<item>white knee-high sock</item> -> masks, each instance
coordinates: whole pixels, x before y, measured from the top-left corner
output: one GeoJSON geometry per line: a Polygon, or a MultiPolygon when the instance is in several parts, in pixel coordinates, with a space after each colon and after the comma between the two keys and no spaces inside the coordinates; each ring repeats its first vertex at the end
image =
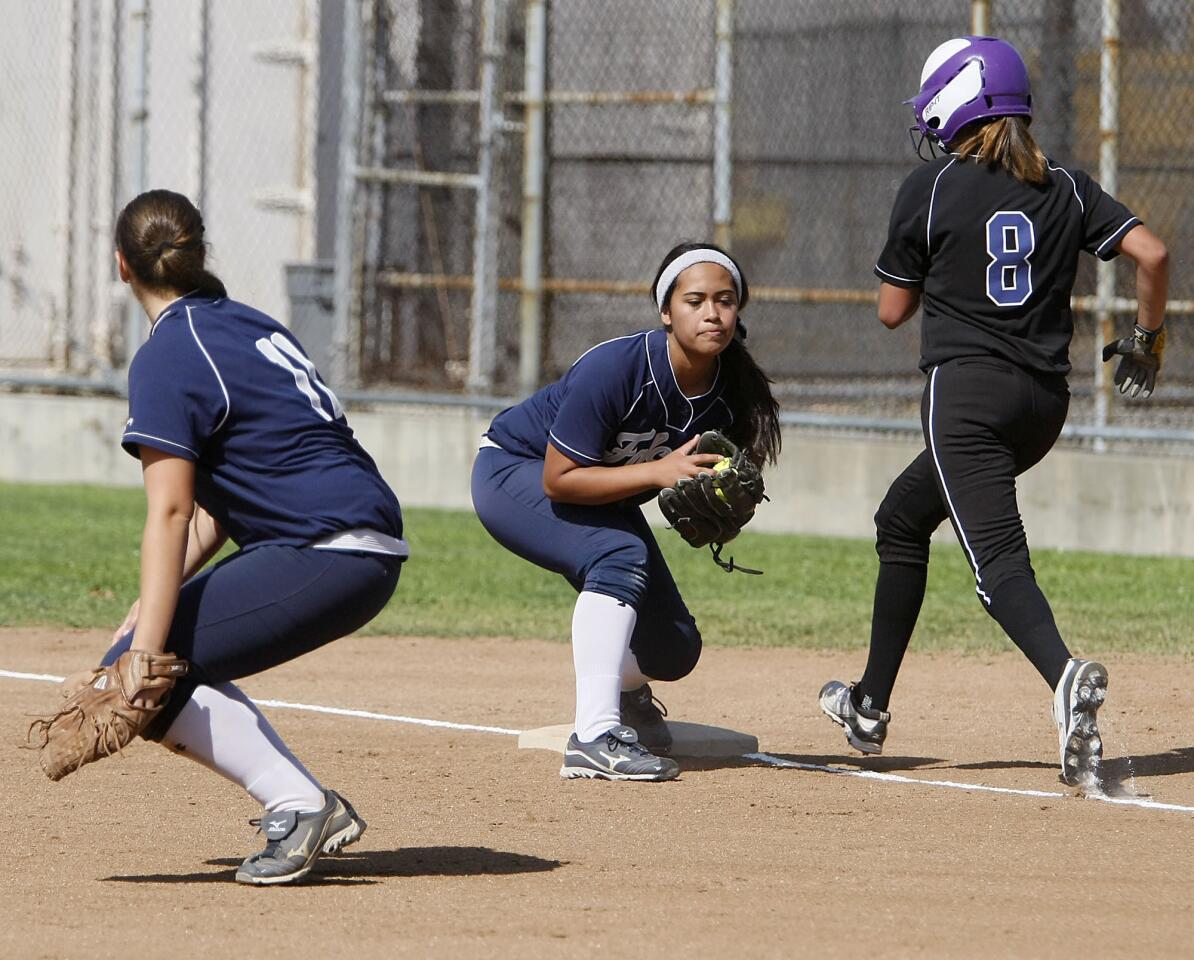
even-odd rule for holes
{"type": "Polygon", "coordinates": [[[619,696],[622,686],[622,665],[637,618],[635,609],[611,596],[585,591],[579,594],[574,610],[572,636],[576,689],[575,732],[581,742],[591,742],[620,723],[619,696]]]}
{"type": "Polygon", "coordinates": [[[263,715],[241,690],[230,682],[213,686],[198,686],[168,730],[162,743],[174,752],[191,758],[242,787],[269,812],[321,810],[325,802],[321,786],[290,751],[263,715]]]}
{"type": "Polygon", "coordinates": [[[627,647],[621,666],[621,691],[635,691],[645,684],[650,682],[652,678],[648,677],[642,672],[635,654],[627,647]]]}

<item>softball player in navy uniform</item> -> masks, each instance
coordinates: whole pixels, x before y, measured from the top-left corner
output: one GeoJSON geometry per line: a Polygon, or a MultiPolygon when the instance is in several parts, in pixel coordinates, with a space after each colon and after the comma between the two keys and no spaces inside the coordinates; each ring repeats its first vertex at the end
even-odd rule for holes
{"type": "Polygon", "coordinates": [[[367,624],[392,596],[406,552],[399,503],[348,426],[338,402],[293,337],[275,319],[227,297],[222,283],[206,270],[202,219],[186,197],[158,189],[138,196],[121,212],[116,229],[119,270],[152,321],[151,333],[129,367],[129,415],[121,444],[141,461],[148,511],[141,548],[141,593],[104,662],[109,664],[130,647],[184,657],[192,666],[144,735],[210,768],[243,787],[263,808],[267,847],[244,861],[235,879],[250,884],[286,883],[307,873],[315,859],[357,839],[366,826],[346,800],[322,786],[286,747],[266,719],[232,681],[294,658],[367,624]],[[207,571],[198,572],[229,538],[241,549],[207,571]]]}
{"type": "Polygon", "coordinates": [[[1107,672],[1099,663],[1071,657],[1034,575],[1016,498],[1015,477],[1045,457],[1062,429],[1068,406],[1068,347],[1073,332],[1069,303],[1080,251],[1108,260],[1122,252],[1135,261],[1139,311],[1135,334],[1106,348],[1122,357],[1115,381],[1125,390],[1150,392],[1164,346],[1163,322],[1167,288],[1166,248],[1133,214],[1085,174],[1046,159],[1030,136],[1031,98],[1027,69],[1013,46],[996,38],[968,37],[949,41],[932,52],[923,69],[920,92],[912,102],[920,134],[946,154],[914,171],[898,190],[888,240],[874,271],[881,281],[878,316],[889,329],[904,323],[923,303],[921,368],[928,376],[921,409],[926,448],[892,484],[875,517],[880,568],[875,593],[869,660],[861,680],[850,687],[833,680],[820,693],[820,709],[845,729],[850,744],[865,753],[879,753],[888,729],[888,700],[923,601],[931,534],[948,516],[971,567],[982,604],[1039,671],[1052,693],[1063,780],[1083,784],[1096,776],[1102,747],[1095,719],[1107,688],[1107,672]]]}
{"type": "Polygon", "coordinates": [[[711,244],[681,244],[667,254],[651,288],[662,326],[608,341],[589,349],[562,378],[494,418],[475,463],[471,491],[479,520],[499,543],[531,562],[564,576],[579,593],[571,625],[577,697],[575,727],[565,752],[560,776],[655,781],[674,779],[680,768],[667,756],[672,740],[648,685],[651,680],[677,680],[692,671],[702,650],[700,635],[638,505],[681,478],[695,476],[718,459],[717,455],[692,453],[702,430],[720,429],[759,464],[774,460],[780,445],[777,408],[766,379],[746,349],[739,315],[749,293],[738,263],[711,244]]]}

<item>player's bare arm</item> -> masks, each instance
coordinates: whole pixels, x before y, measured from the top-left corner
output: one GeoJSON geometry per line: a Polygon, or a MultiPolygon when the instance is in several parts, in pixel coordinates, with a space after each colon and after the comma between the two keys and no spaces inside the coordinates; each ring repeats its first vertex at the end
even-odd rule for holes
{"type": "Polygon", "coordinates": [[[143,479],[147,497],[147,512],[141,550],[140,607],[138,627],[133,643],[135,649],[157,652],[164,650],[182,583],[191,523],[194,512],[194,465],[191,461],[169,455],[142,444],[143,479]]]}
{"type": "Polygon", "coordinates": [[[881,323],[889,329],[895,329],[914,316],[919,308],[921,299],[921,290],[914,288],[906,288],[884,282],[880,284],[878,304],[878,317],[881,323]]]}
{"type": "Polygon", "coordinates": [[[1169,257],[1167,247],[1146,225],[1138,224],[1126,233],[1118,246],[1119,252],[1131,259],[1136,265],[1136,289],[1139,306],[1136,324],[1148,331],[1155,331],[1163,325],[1167,300],[1169,265],[1169,257]]]}
{"type": "MultiPolygon", "coordinates": [[[[190,525],[187,543],[187,552],[184,564],[183,581],[187,581],[202,569],[219,551],[229,538],[214,518],[197,503],[190,525]]],[[[130,631],[136,627],[139,615],[140,599],[134,601],[122,623],[114,632],[111,639],[113,644],[118,642],[130,631]]]]}
{"type": "Polygon", "coordinates": [[[699,438],[699,433],[667,456],[657,460],[620,466],[585,466],[568,457],[549,444],[546,453],[543,472],[543,490],[552,501],[588,505],[597,505],[610,503],[646,492],[672,486],[681,478],[695,476],[721,459],[717,454],[693,454],[699,438]]]}

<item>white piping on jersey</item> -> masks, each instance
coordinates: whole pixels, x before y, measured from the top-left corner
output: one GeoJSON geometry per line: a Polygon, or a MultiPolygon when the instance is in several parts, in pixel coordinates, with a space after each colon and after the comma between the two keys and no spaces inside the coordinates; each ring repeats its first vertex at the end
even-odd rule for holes
{"type": "Polygon", "coordinates": [[[175,298],[164,306],[157,316],[151,323],[150,336],[154,332],[159,322],[172,312],[174,305],[180,301],[198,292],[198,287],[175,298]]]}
{"type": "Polygon", "coordinates": [[[218,432],[226,421],[230,413],[230,397],[224,382],[212,358],[202,343],[195,329],[190,305],[186,309],[189,327],[196,343],[211,367],[223,394],[225,402],[225,412],[223,416],[213,429],[213,433],[218,432]]]}
{"type": "Polygon", "coordinates": [[[647,386],[652,385],[655,381],[651,380],[645,383],[637,396],[619,422],[620,423],[624,423],[629,417],[646,391],[647,386]]]}
{"type": "Polygon", "coordinates": [[[125,438],[136,437],[140,437],[157,442],[166,444],[186,451],[192,454],[193,456],[198,457],[198,452],[185,445],[163,438],[137,431],[126,431],[122,437],[122,443],[125,438]]]}
{"type": "Polygon", "coordinates": [[[594,345],[582,353],[572,365],[573,367],[590,352],[604,345],[624,339],[632,339],[636,337],[641,337],[646,338],[646,334],[650,331],[641,331],[637,333],[613,338],[594,345]]]}
{"type": "Polygon", "coordinates": [[[1072,185],[1074,195],[1083,214],[1085,213],[1085,207],[1077,189],[1076,182],[1071,174],[1061,166],[1055,166],[1047,162],[1047,169],[1064,173],[1070,181],[1072,185]]]}
{"type": "MultiPolygon", "coordinates": [[[[720,402],[729,410],[728,404],[726,404],[720,393],[713,401],[709,403],[701,414],[695,416],[690,423],[694,424],[709,414],[714,408],[714,404],[720,402]]],[[[733,420],[732,411],[731,413],[731,423],[733,420]]]]}
{"type": "Polygon", "coordinates": [[[944,173],[957,162],[956,156],[940,171],[934,181],[930,196],[927,213],[926,232],[926,257],[931,251],[931,222],[936,190],[939,182],[944,173]]]}
{"type": "Polygon", "coordinates": [[[644,338],[644,346],[648,367],[665,413],[665,426],[679,431],[681,434],[689,428],[693,422],[695,414],[695,409],[692,401],[701,399],[712,393],[714,388],[719,386],[720,374],[720,357],[717,357],[717,369],[713,383],[710,389],[701,394],[691,398],[684,394],[678,383],[671,360],[669,351],[668,356],[669,370],[677,392],[687,404],[689,409],[689,418],[682,427],[670,423],[670,413],[666,399],[663,394],[654,372],[650,354],[649,335],[644,338]]]}
{"type": "MultiPolygon", "coordinates": [[[[725,408],[730,419],[731,424],[735,422],[733,412],[729,405],[723,397],[719,396],[716,401],[722,404],[725,408]]],[[[712,409],[712,405],[710,405],[710,409],[712,409]]]]}
{"type": "Polygon", "coordinates": [[[900,281],[910,283],[923,283],[923,278],[921,279],[904,278],[884,270],[877,262],[874,269],[887,276],[900,281]]]}
{"type": "Polygon", "coordinates": [[[597,463],[601,462],[600,458],[591,456],[576,450],[558,438],[553,432],[549,430],[549,437],[554,443],[568,451],[587,460],[597,463]]]}
{"type": "Polygon", "coordinates": [[[1103,241],[1095,251],[1095,256],[1100,256],[1104,249],[1124,233],[1129,228],[1142,222],[1138,217],[1132,216],[1122,225],[1103,241]]]}
{"type": "Polygon", "coordinates": [[[970,561],[976,580],[976,592],[989,607],[991,599],[981,588],[981,574],[978,564],[952,500],[938,455],[935,440],[934,422],[935,408],[935,384],[940,367],[934,367],[930,377],[930,383],[928,425],[929,445],[950,515],[953,519],[960,538],[970,561]]]}

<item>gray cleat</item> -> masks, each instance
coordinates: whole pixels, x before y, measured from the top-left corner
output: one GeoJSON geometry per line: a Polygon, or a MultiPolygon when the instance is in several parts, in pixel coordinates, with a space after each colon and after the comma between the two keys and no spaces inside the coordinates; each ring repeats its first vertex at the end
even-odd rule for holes
{"type": "Polygon", "coordinates": [[[266,814],[259,820],[250,821],[265,831],[267,842],[265,849],[245,859],[235,875],[236,882],[257,885],[266,885],[292,882],[306,875],[321,853],[331,854],[359,839],[367,826],[349,804],[333,791],[324,791],[325,805],[321,810],[309,812],[289,812],[266,814]]]}
{"type": "Polygon", "coordinates": [[[637,689],[622,692],[620,698],[620,715],[623,724],[632,728],[638,733],[638,742],[645,748],[656,755],[665,756],[670,753],[673,742],[672,735],[664,719],[667,715],[666,707],[654,696],[650,686],[645,683],[637,689]]]}
{"type": "Polygon", "coordinates": [[[1053,717],[1058,729],[1060,758],[1062,769],[1061,778],[1067,785],[1098,786],[1098,770],[1102,756],[1102,744],[1097,725],[1097,712],[1105,700],[1108,684],[1108,673],[1102,665],[1093,661],[1071,658],[1067,663],[1054,694],[1053,717]]]}
{"type": "Polygon", "coordinates": [[[623,725],[611,729],[591,743],[581,743],[574,732],[566,745],[560,776],[564,778],[596,778],[614,780],[663,781],[674,779],[679,773],[679,766],[672,760],[653,755],[637,743],[637,734],[633,728],[623,725]]]}
{"type": "Polygon", "coordinates": [[[853,697],[854,688],[837,681],[830,681],[824,685],[819,696],[819,706],[823,713],[845,730],[848,741],[855,749],[867,754],[881,754],[891,716],[888,712],[871,709],[867,706],[857,704],[853,697]]]}

